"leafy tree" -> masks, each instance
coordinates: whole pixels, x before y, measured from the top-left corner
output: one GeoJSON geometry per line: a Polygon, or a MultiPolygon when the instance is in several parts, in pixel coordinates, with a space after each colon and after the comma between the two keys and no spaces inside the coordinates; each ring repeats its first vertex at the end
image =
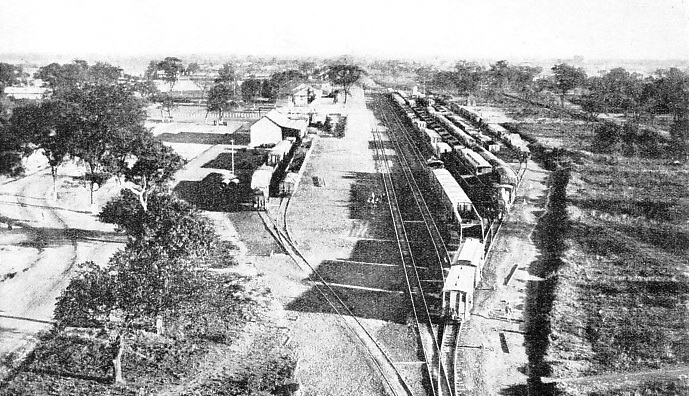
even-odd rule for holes
{"type": "Polygon", "coordinates": [[[20,70],[17,66],[11,64],[0,62],[0,93],[2,93],[1,89],[7,86],[11,86],[17,83],[20,70]]]}
{"type": "Polygon", "coordinates": [[[216,235],[210,222],[201,216],[194,206],[169,194],[155,193],[150,194],[146,209],[140,204],[138,195],[129,190],[123,190],[119,196],[108,201],[98,216],[100,221],[107,223],[115,224],[126,232],[130,238],[130,244],[143,246],[152,251],[156,251],[170,258],[182,257],[186,255],[203,256],[209,252],[217,243],[216,235]]]}
{"type": "Polygon", "coordinates": [[[30,102],[14,109],[10,122],[11,135],[22,136],[23,140],[31,143],[33,147],[40,150],[47,159],[50,166],[53,180],[53,199],[57,199],[57,171],[68,156],[74,144],[74,137],[71,108],[70,104],[59,100],[51,100],[40,103],[30,102]]]}
{"type": "Polygon", "coordinates": [[[261,88],[261,96],[265,98],[275,99],[277,96],[277,87],[271,84],[271,80],[266,80],[268,79],[262,81],[261,88]]]}
{"type": "Polygon", "coordinates": [[[171,118],[171,111],[177,106],[172,96],[167,92],[158,92],[152,97],[152,101],[160,105],[161,114],[161,118],[163,118],[163,110],[167,113],[168,117],[171,118]]]}
{"type": "Polygon", "coordinates": [[[193,292],[199,283],[190,257],[181,257],[172,259],[140,246],[129,246],[125,249],[114,254],[105,268],[100,267],[91,262],[82,264],[80,274],[73,279],[57,300],[54,316],[60,327],[69,326],[92,327],[107,329],[111,340],[110,345],[114,383],[123,383],[122,360],[125,350],[125,336],[143,323],[155,321],[156,330],[159,335],[164,334],[163,313],[178,308],[193,292]]]}
{"type": "Polygon", "coordinates": [[[29,141],[25,134],[18,134],[11,128],[8,119],[7,113],[0,102],[0,175],[8,175],[14,177],[21,175],[24,171],[22,160],[23,156],[31,151],[28,146],[29,141]]]}
{"type": "Polygon", "coordinates": [[[127,188],[136,194],[143,210],[148,211],[148,197],[155,191],[160,191],[173,176],[176,172],[184,166],[185,162],[182,157],[175,153],[173,149],[156,140],[149,132],[141,135],[136,139],[130,152],[136,159],[131,167],[125,167],[123,171],[127,188]]]}
{"type": "Polygon", "coordinates": [[[160,92],[155,84],[152,80],[144,79],[146,80],[137,81],[133,87],[134,91],[139,93],[143,99],[149,101],[153,101],[160,93],[160,92]]]}
{"type": "Polygon", "coordinates": [[[236,72],[234,66],[230,63],[225,63],[219,71],[219,74],[215,81],[216,84],[220,83],[222,84],[231,85],[235,83],[236,77],[236,72]]]}
{"type": "Polygon", "coordinates": [[[191,62],[193,63],[189,63],[185,71],[188,75],[192,75],[199,72],[201,70],[200,67],[197,62],[191,62]]]}
{"type": "Polygon", "coordinates": [[[291,87],[306,80],[306,76],[297,70],[289,70],[281,72],[273,73],[269,81],[262,88],[262,96],[273,99],[281,98],[287,95],[291,87]]]}
{"type": "Polygon", "coordinates": [[[233,91],[227,84],[217,84],[210,89],[207,100],[207,112],[217,112],[219,120],[223,117],[224,112],[228,110],[232,104],[234,97],[233,91]]]}
{"type": "Polygon", "coordinates": [[[339,64],[329,67],[328,76],[334,85],[341,85],[345,94],[344,103],[346,104],[350,90],[354,83],[356,83],[364,73],[366,72],[357,65],[343,64],[339,64]]]}
{"type": "Polygon", "coordinates": [[[119,67],[103,62],[96,62],[96,64],[89,67],[88,72],[90,82],[98,84],[116,84],[122,76],[123,70],[119,67]]]}
{"type": "Polygon", "coordinates": [[[537,66],[536,67],[528,66],[519,66],[515,67],[510,67],[508,78],[511,88],[522,94],[525,98],[529,98],[535,90],[535,78],[542,72],[542,68],[537,66]]]}
{"type": "Polygon", "coordinates": [[[144,79],[147,80],[152,80],[156,79],[156,76],[159,69],[158,64],[159,62],[153,60],[151,61],[150,61],[144,74],[144,79]]]}
{"type": "Polygon", "coordinates": [[[551,67],[554,74],[554,86],[560,95],[561,105],[564,109],[564,102],[567,92],[583,84],[587,76],[585,72],[582,68],[576,68],[565,63],[561,63],[551,67]]]}
{"type": "Polygon", "coordinates": [[[686,118],[689,114],[689,75],[676,68],[672,68],[668,70],[659,70],[656,82],[657,87],[656,89],[660,97],[659,100],[660,106],[667,112],[673,115],[673,121],[678,121],[686,118]]]}
{"type": "Polygon", "coordinates": [[[74,131],[74,143],[71,148],[71,155],[80,158],[87,166],[87,178],[90,183],[90,196],[92,205],[95,185],[101,186],[109,177],[113,170],[120,166],[118,159],[122,159],[122,150],[126,150],[126,142],[134,139],[136,135],[141,133],[145,114],[141,101],[135,97],[131,89],[118,85],[103,85],[97,84],[86,86],[80,89],[71,89],[60,94],[57,98],[71,104],[71,115],[68,126],[74,131]]]}
{"type": "Polygon", "coordinates": [[[495,63],[490,65],[490,68],[487,72],[488,76],[490,76],[492,85],[497,88],[503,93],[508,81],[510,74],[511,68],[506,60],[500,60],[495,63]]]}
{"type": "Polygon", "coordinates": [[[184,67],[181,60],[175,57],[166,57],[164,60],[157,63],[157,70],[164,71],[163,80],[170,85],[170,90],[172,90],[174,86],[178,79],[179,75],[184,72],[184,67]]]}
{"type": "Polygon", "coordinates": [[[242,82],[240,89],[243,100],[248,102],[261,95],[262,81],[258,79],[251,79],[251,78],[242,82]]]}
{"type": "Polygon", "coordinates": [[[83,60],[76,60],[71,63],[62,65],[56,63],[52,63],[46,66],[42,67],[35,73],[34,77],[41,79],[50,87],[55,91],[65,90],[81,86],[89,80],[89,67],[87,62],[83,60]]]}
{"type": "Polygon", "coordinates": [[[460,93],[474,93],[479,90],[481,82],[484,80],[485,72],[483,67],[474,62],[459,61],[455,66],[455,70],[456,74],[454,79],[456,87],[460,93]]]}
{"type": "Polygon", "coordinates": [[[621,128],[613,122],[602,122],[597,127],[595,131],[594,146],[596,149],[604,151],[616,151],[623,138],[622,139],[623,134],[621,128]]]}

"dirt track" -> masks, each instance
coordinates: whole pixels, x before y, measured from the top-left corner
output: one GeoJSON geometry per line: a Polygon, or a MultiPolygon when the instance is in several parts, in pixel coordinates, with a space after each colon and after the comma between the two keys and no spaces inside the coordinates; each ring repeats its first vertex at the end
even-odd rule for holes
{"type": "MultiPolygon", "coordinates": [[[[73,181],[72,177],[80,174],[76,167],[68,166],[60,171],[58,201],[52,200],[52,180],[49,170],[43,169],[29,176],[13,181],[4,181],[0,188],[0,222],[4,223],[0,235],[0,379],[8,375],[9,365],[14,364],[34,347],[39,332],[50,327],[56,299],[64,289],[78,264],[87,261],[103,264],[124,243],[124,236],[114,232],[112,226],[99,223],[89,210],[87,189],[73,181]],[[8,222],[12,223],[12,229],[6,226],[8,222]]],[[[104,198],[109,193],[102,191],[96,195],[104,198]]]]}

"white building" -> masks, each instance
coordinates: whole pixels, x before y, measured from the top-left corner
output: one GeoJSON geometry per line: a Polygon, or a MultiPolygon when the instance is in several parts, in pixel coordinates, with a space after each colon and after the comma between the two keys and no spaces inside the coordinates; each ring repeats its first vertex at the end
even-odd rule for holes
{"type": "Polygon", "coordinates": [[[249,147],[257,147],[262,145],[275,144],[289,137],[292,137],[300,139],[304,137],[307,131],[308,121],[301,119],[298,120],[292,119],[274,109],[250,126],[250,140],[249,147]]]}
{"type": "Polygon", "coordinates": [[[51,89],[42,87],[34,86],[28,86],[24,87],[4,87],[4,93],[8,98],[19,99],[39,100],[44,98],[52,93],[51,89]]]}

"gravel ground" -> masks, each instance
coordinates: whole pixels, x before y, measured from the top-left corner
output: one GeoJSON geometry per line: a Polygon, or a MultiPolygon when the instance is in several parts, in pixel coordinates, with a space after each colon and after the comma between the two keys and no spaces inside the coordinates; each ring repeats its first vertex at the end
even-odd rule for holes
{"type": "MultiPolygon", "coordinates": [[[[288,208],[287,222],[292,235],[309,261],[318,267],[318,272],[331,283],[337,284],[336,290],[375,337],[412,383],[420,384],[421,378],[417,355],[418,342],[413,328],[407,324],[410,311],[408,296],[400,292],[403,280],[399,264],[399,252],[392,233],[387,206],[370,207],[365,204],[372,191],[378,193],[383,190],[381,178],[377,171],[370,140],[370,131],[375,122],[371,112],[365,109],[363,90],[355,89],[347,104],[348,124],[345,139],[321,138],[315,140],[311,159],[306,165],[302,181],[288,208]],[[325,186],[317,187],[312,181],[315,176],[325,179],[325,186]]],[[[315,290],[305,289],[287,304],[288,311],[295,316],[294,341],[298,343],[302,358],[297,375],[308,395],[379,395],[383,389],[376,370],[372,368],[358,342],[351,339],[348,332],[315,290]]],[[[423,394],[423,390],[417,385],[417,394],[423,394]]]]}

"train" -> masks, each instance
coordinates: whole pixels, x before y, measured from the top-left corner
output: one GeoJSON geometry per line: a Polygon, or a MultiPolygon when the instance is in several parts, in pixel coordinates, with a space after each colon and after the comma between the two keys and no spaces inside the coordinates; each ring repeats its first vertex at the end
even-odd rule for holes
{"type": "Polygon", "coordinates": [[[272,148],[268,151],[265,163],[256,169],[252,175],[250,187],[253,192],[253,204],[256,209],[265,209],[265,203],[273,191],[273,195],[290,193],[293,186],[293,180],[291,185],[283,180],[287,166],[291,160],[294,152],[294,148],[298,146],[298,142],[293,138],[289,138],[279,142],[272,148]]]}
{"type": "MultiPolygon", "coordinates": [[[[499,151],[500,145],[494,140],[482,133],[478,128],[474,127],[474,121],[464,119],[453,112],[463,107],[451,106],[451,111],[445,106],[440,104],[433,106],[431,101],[425,100],[418,100],[413,102],[398,92],[392,92],[390,96],[403,117],[416,132],[431,152],[451,169],[466,169],[474,176],[480,179],[482,183],[490,186],[490,198],[495,204],[497,217],[502,218],[508,211],[515,198],[518,178],[516,172],[506,163],[494,154],[499,151]],[[429,129],[435,131],[437,135],[430,133],[429,129]],[[441,142],[436,138],[440,134],[441,142]]],[[[490,128],[499,132],[504,136],[510,137],[501,130],[491,124],[490,128]]],[[[477,118],[477,113],[471,113],[473,119],[477,118]]],[[[511,137],[512,142],[517,142],[517,138],[511,137]]]]}
{"type": "Polygon", "coordinates": [[[461,321],[468,320],[473,306],[473,293],[480,281],[483,268],[485,261],[485,251],[483,242],[475,238],[466,238],[457,254],[452,260],[450,269],[445,279],[441,295],[442,315],[446,321],[461,321]]]}
{"type": "MultiPolygon", "coordinates": [[[[398,111],[417,134],[418,139],[441,161],[429,160],[426,164],[454,164],[468,170],[476,178],[487,182],[498,204],[499,217],[506,213],[514,200],[519,177],[512,167],[495,155],[501,147],[497,140],[526,157],[529,153],[528,148],[517,134],[512,134],[499,124],[485,124],[475,113],[468,113],[469,109],[455,107],[451,110],[441,104],[435,105],[427,100],[413,101],[397,92],[391,92],[390,96],[398,111]],[[463,114],[471,114],[470,118],[463,118],[463,114]]],[[[441,166],[428,166],[431,190],[441,203],[435,214],[449,226],[451,231],[455,230],[461,243],[459,249],[451,259],[451,265],[441,292],[441,315],[444,320],[454,322],[468,320],[473,304],[473,293],[480,281],[485,259],[485,222],[469,198],[449,171],[441,166]]]]}

